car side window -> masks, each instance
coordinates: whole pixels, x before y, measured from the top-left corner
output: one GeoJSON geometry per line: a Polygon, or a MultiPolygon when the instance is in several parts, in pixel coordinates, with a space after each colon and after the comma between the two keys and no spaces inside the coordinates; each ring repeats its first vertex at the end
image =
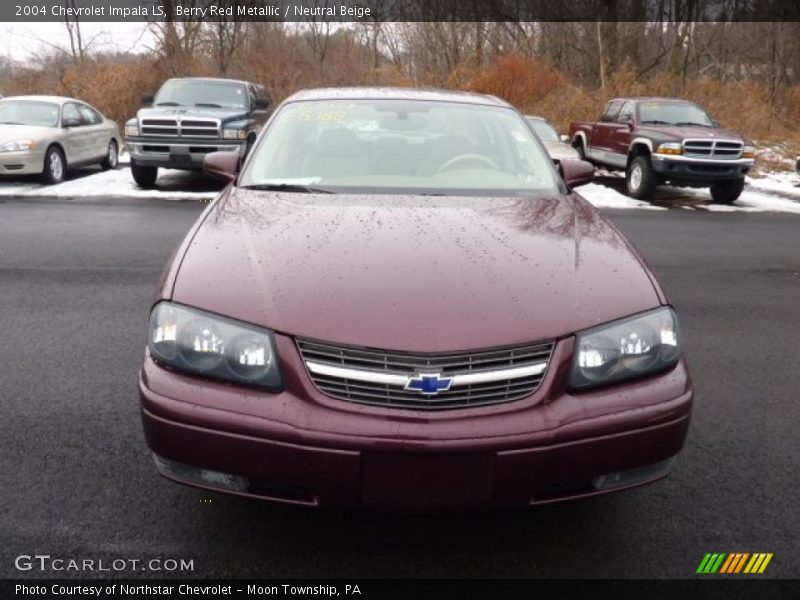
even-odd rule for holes
{"type": "Polygon", "coordinates": [[[602,122],[611,122],[615,121],[623,102],[620,100],[612,100],[607,106],[606,110],[603,115],[601,119],[602,122]]]}
{"type": "Polygon", "coordinates": [[[630,101],[626,101],[622,107],[617,118],[617,121],[623,123],[629,123],[632,119],[633,107],[633,103],[630,101]]]}
{"type": "Polygon", "coordinates": [[[77,105],[73,103],[66,103],[62,109],[62,126],[69,122],[73,122],[73,126],[81,125],[85,124],[80,113],[77,105]]]}
{"type": "Polygon", "coordinates": [[[85,105],[79,105],[78,109],[82,119],[83,123],[87,125],[92,125],[99,124],[101,120],[100,116],[92,109],[85,105]]]}

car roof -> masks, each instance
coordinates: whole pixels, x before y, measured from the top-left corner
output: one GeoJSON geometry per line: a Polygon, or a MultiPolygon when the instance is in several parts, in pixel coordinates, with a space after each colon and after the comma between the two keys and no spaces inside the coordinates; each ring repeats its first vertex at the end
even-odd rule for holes
{"type": "Polygon", "coordinates": [[[664,97],[654,96],[638,96],[636,97],[624,97],[614,98],[613,100],[619,101],[623,101],[644,102],[642,101],[651,102],[655,101],[662,102],[672,102],[687,103],[694,104],[694,102],[690,100],[679,98],[664,97]]]}
{"type": "Polygon", "coordinates": [[[301,90],[286,99],[286,102],[303,101],[330,100],[383,99],[429,101],[463,103],[490,106],[512,107],[508,103],[494,96],[469,92],[453,91],[448,90],[394,87],[341,87],[337,88],[321,88],[301,90]]]}
{"type": "Polygon", "coordinates": [[[541,121],[550,124],[550,121],[545,117],[534,115],[524,115],[526,119],[533,120],[541,121]]]}
{"type": "Polygon", "coordinates": [[[84,104],[89,104],[84,101],[74,98],[51,95],[21,95],[17,96],[9,96],[2,99],[7,100],[19,100],[38,101],[55,103],[59,104],[63,104],[67,102],[78,102],[84,104]]]}
{"type": "Polygon", "coordinates": [[[199,81],[216,82],[229,83],[233,83],[247,85],[259,85],[252,82],[236,79],[213,77],[177,77],[168,79],[167,81],[192,81],[190,80],[199,81]]]}

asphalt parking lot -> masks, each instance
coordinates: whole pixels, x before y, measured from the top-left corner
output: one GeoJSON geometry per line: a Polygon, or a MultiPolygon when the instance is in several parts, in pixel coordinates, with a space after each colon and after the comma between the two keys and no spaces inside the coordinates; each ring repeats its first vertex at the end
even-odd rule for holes
{"type": "MultiPolygon", "coordinates": [[[[606,213],[638,245],[661,279],[679,312],[696,387],[695,413],[688,443],[669,479],[631,492],[524,511],[470,515],[382,515],[313,511],[227,497],[177,486],[157,477],[145,445],[139,420],[136,387],[137,371],[145,343],[148,310],[156,282],[170,253],[206,204],[193,200],[174,201],[148,198],[63,198],[3,196],[0,200],[0,395],[3,414],[0,420],[0,540],[0,576],[43,577],[53,573],[18,572],[13,558],[33,553],[101,559],[166,557],[194,559],[193,577],[691,577],[705,552],[774,552],[766,577],[793,577],[800,573],[800,524],[796,516],[800,479],[797,474],[800,372],[800,216],[791,214],[621,210],[606,213]]],[[[123,571],[122,576],[158,576],[165,573],[123,571]]]]}

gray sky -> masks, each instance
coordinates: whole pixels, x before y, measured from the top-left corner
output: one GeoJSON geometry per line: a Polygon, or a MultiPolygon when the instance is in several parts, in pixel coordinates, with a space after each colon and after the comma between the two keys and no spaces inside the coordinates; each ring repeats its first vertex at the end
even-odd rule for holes
{"type": "MultiPolygon", "coordinates": [[[[8,57],[15,61],[25,62],[39,51],[49,48],[53,45],[69,49],[69,39],[64,22],[0,22],[0,54],[8,57]]],[[[142,22],[83,22],[80,27],[85,40],[95,39],[90,49],[101,50],[142,51],[146,45],[150,45],[153,39],[150,33],[145,31],[147,24],[142,22]]]]}

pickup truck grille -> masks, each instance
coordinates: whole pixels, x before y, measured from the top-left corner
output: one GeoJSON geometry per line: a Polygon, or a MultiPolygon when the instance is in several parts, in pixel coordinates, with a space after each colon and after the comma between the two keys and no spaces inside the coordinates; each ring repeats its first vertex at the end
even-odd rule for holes
{"type": "Polygon", "coordinates": [[[741,157],[743,143],[738,141],[720,140],[712,140],[705,139],[701,140],[685,140],[683,143],[684,155],[690,157],[721,159],[737,159],[741,157]]]}
{"type": "Polygon", "coordinates": [[[141,122],[141,136],[166,137],[203,138],[216,139],[220,137],[219,130],[219,121],[212,119],[193,119],[157,118],[143,118],[141,122]]]}
{"type": "Polygon", "coordinates": [[[539,388],[554,346],[553,342],[541,342],[505,348],[467,352],[434,354],[415,354],[336,345],[308,340],[297,340],[299,349],[313,383],[322,393],[337,399],[363,404],[379,405],[392,408],[435,410],[462,408],[509,402],[529,396],[539,388]],[[425,373],[434,373],[444,378],[453,378],[452,387],[429,396],[407,388],[399,381],[386,383],[379,381],[381,374],[401,381],[425,373]],[[459,383],[459,375],[479,378],[459,383]]]}

